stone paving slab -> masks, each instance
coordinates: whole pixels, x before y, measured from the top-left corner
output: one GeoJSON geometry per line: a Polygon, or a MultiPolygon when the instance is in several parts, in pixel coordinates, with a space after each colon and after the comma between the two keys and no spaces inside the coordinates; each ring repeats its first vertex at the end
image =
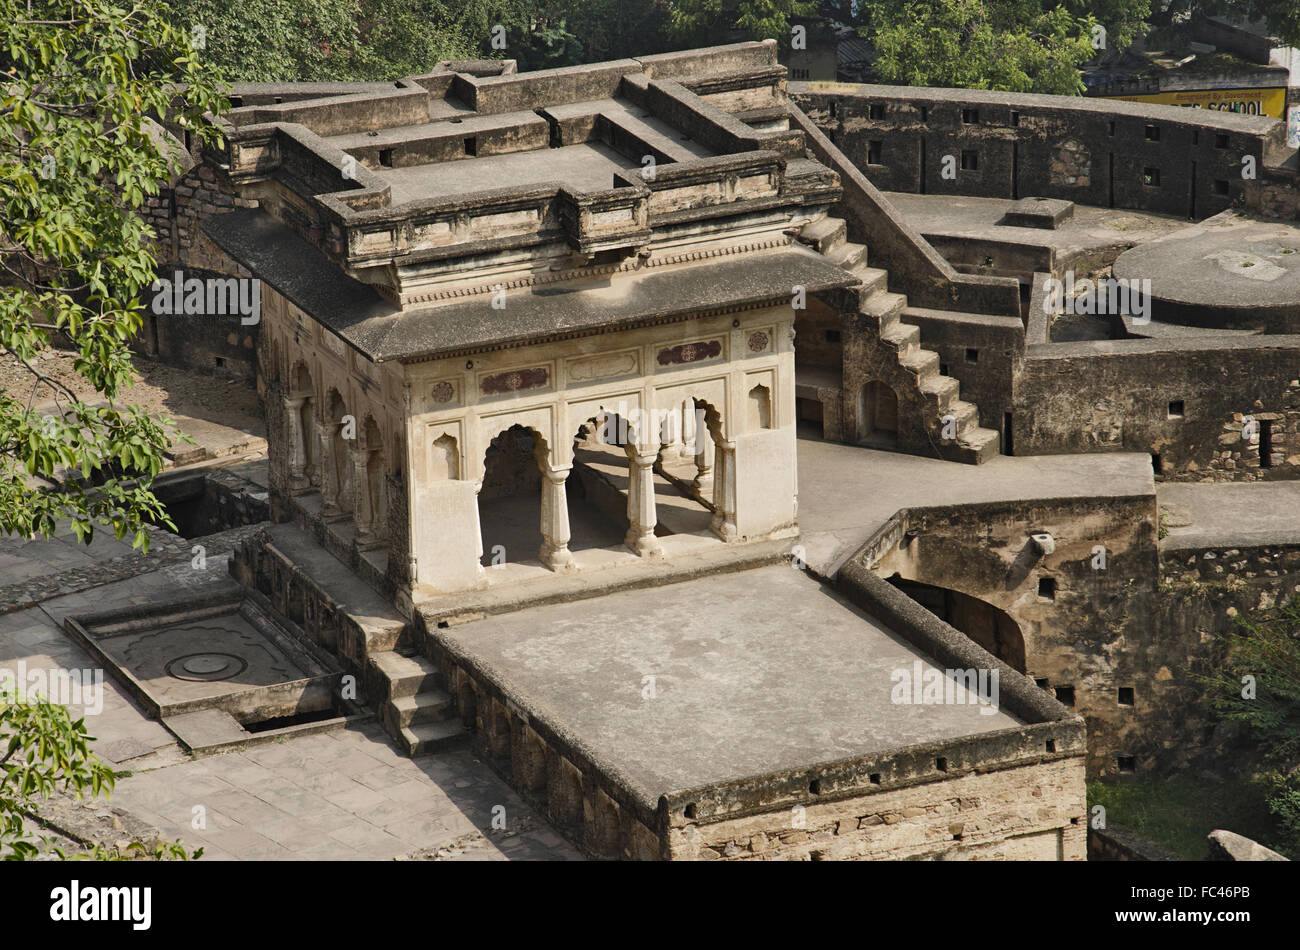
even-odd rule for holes
{"type": "Polygon", "coordinates": [[[266,860],[390,860],[425,850],[437,851],[470,834],[476,843],[460,857],[565,860],[580,859],[580,855],[549,828],[498,778],[466,751],[408,759],[396,751],[379,725],[373,722],[133,774],[118,784],[113,803],[156,825],[167,838],[181,837],[189,847],[205,847],[205,859],[266,860]],[[506,829],[492,830],[493,806],[505,807],[506,829]],[[203,806],[205,827],[194,828],[195,806],[203,806]]]}

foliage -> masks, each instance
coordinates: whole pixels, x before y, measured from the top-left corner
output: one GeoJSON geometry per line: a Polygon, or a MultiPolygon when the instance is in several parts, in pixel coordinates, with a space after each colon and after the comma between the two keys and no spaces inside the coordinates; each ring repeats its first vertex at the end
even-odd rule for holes
{"type": "Polygon", "coordinates": [[[1236,630],[1219,637],[1222,659],[1210,673],[1197,676],[1206,689],[1209,706],[1221,720],[1240,724],[1256,742],[1267,770],[1264,777],[1269,786],[1268,804],[1284,831],[1282,851],[1300,852],[1300,598],[1275,609],[1236,617],[1236,630]]]}
{"type": "Polygon", "coordinates": [[[154,277],[153,234],[141,215],[142,204],[168,176],[168,156],[151,134],[150,114],[168,114],[204,142],[217,142],[217,130],[204,115],[227,107],[212,69],[192,46],[191,37],[149,6],[124,9],[103,0],[0,0],[0,266],[6,286],[0,292],[0,352],[30,372],[32,387],[28,392],[0,392],[0,533],[52,535],[60,519],[69,518],[79,539],[90,541],[96,523],[110,526],[119,539],[133,533],[136,546],[148,550],[147,521],[168,521],[149,486],[161,467],[167,436],[162,425],[137,407],[117,405],[118,393],[132,382],[129,342],[140,326],[139,293],[154,277]],[[39,371],[34,362],[54,334],[67,335],[78,353],[74,368],[107,400],[94,407],[80,400],[73,389],[39,371]],[[55,410],[45,417],[33,407],[36,399],[53,397],[55,410]],[[98,491],[85,485],[102,478],[98,491]]]}
{"type": "Polygon", "coordinates": [[[1277,839],[1277,822],[1270,813],[1268,804],[1269,784],[1261,780],[1235,777],[1221,782],[1207,781],[1204,777],[1177,776],[1155,779],[1125,776],[1116,780],[1087,782],[1087,800],[1090,821],[1094,806],[1103,805],[1108,827],[1121,827],[1172,850],[1185,860],[1205,860],[1208,855],[1207,834],[1219,828],[1231,830],[1286,853],[1286,843],[1277,839]]]}
{"type": "Polygon", "coordinates": [[[205,41],[205,57],[222,71],[227,80],[248,82],[385,80],[429,72],[439,60],[466,58],[473,54],[460,5],[440,0],[316,0],[308,5],[295,0],[248,0],[234,5],[223,0],[171,0],[173,18],[189,29],[201,27],[205,41]]]}
{"type": "Polygon", "coordinates": [[[1084,86],[1078,67],[1096,55],[1092,40],[1095,18],[1075,15],[1060,5],[1045,10],[1029,0],[989,3],[978,0],[867,0],[869,24],[862,32],[874,42],[878,56],[876,67],[880,80],[891,84],[989,89],[1067,95],[1081,94],[1084,86]]]}
{"type": "Polygon", "coordinates": [[[726,42],[728,31],[736,27],[755,40],[774,39],[788,48],[791,35],[791,22],[793,18],[809,16],[817,12],[818,4],[809,0],[674,0],[672,5],[671,24],[675,36],[688,41],[689,45],[711,45],[726,42]]]}
{"type": "MultiPolygon", "coordinates": [[[[84,719],[72,720],[67,709],[39,696],[22,696],[16,692],[0,691],[0,859],[25,860],[40,856],[40,847],[23,830],[23,816],[38,811],[39,802],[57,792],[71,793],[75,799],[110,795],[118,776],[92,753],[84,719]]],[[[132,842],[124,848],[97,846],[88,852],[69,855],[57,846],[51,849],[58,858],[91,858],[99,860],[128,860],[138,857],[189,859],[202,856],[201,847],[192,856],[179,841],[167,843],[132,842]]]]}

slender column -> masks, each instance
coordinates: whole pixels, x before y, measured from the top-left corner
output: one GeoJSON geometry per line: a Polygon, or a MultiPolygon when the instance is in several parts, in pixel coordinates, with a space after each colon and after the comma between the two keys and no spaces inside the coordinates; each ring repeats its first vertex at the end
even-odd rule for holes
{"type": "Polygon", "coordinates": [[[713,438],[707,426],[702,424],[702,420],[695,419],[695,460],[697,475],[694,481],[694,488],[704,494],[713,482],[713,470],[715,458],[715,447],[713,438]]]}
{"type": "Polygon", "coordinates": [[[355,494],[354,519],[357,531],[357,540],[362,543],[374,540],[372,529],[373,511],[369,494],[368,465],[371,452],[357,441],[352,448],[353,486],[355,494]]]}
{"type": "Polygon", "coordinates": [[[737,539],[735,484],[735,443],[719,441],[716,444],[716,472],[714,482],[714,514],[711,525],[711,530],[726,542],[737,539]]]}
{"type": "Polygon", "coordinates": [[[660,436],[663,440],[660,458],[663,462],[671,464],[681,461],[687,451],[684,420],[686,416],[685,406],[693,401],[688,399],[685,403],[679,405],[664,414],[660,436]]]}
{"type": "Polygon", "coordinates": [[[664,552],[654,533],[657,518],[656,513],[653,474],[653,467],[658,451],[637,451],[629,460],[629,485],[627,514],[630,526],[625,539],[626,545],[639,556],[647,558],[662,557],[664,552]]]}
{"type": "Polygon", "coordinates": [[[310,482],[306,475],[306,459],[301,417],[301,411],[307,396],[286,396],[283,401],[288,423],[289,457],[289,488],[294,491],[303,491],[310,488],[310,482]]]}
{"type": "Polygon", "coordinates": [[[336,463],[334,456],[334,436],[339,424],[316,421],[316,428],[319,450],[322,498],[323,504],[321,513],[322,517],[328,519],[337,517],[343,514],[338,502],[339,498],[339,490],[336,463]]]}
{"type": "Polygon", "coordinates": [[[576,569],[573,556],[569,550],[570,530],[565,483],[571,469],[565,468],[556,470],[544,469],[543,474],[541,516],[541,531],[543,538],[539,556],[543,564],[557,572],[568,572],[576,569]]]}

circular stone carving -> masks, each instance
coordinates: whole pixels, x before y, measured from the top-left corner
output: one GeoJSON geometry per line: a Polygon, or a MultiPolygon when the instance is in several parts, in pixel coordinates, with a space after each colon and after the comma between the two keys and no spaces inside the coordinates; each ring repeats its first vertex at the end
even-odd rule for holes
{"type": "Polygon", "coordinates": [[[451,400],[454,395],[454,390],[452,384],[447,381],[442,381],[433,386],[430,392],[431,399],[436,403],[445,403],[451,400]]]}
{"type": "Polygon", "coordinates": [[[751,352],[761,352],[767,350],[769,343],[769,338],[766,332],[759,331],[751,334],[748,339],[748,346],[751,352]]]}
{"type": "Polygon", "coordinates": [[[205,682],[227,680],[242,673],[249,666],[244,659],[236,655],[215,652],[191,654],[175,658],[166,665],[166,672],[171,676],[180,680],[205,682]]]}

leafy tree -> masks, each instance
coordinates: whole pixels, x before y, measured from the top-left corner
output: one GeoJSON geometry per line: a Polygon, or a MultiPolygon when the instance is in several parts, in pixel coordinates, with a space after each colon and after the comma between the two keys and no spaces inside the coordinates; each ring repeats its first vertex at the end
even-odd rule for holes
{"type": "Polygon", "coordinates": [[[1230,20],[1261,21],[1266,24],[1269,32],[1288,46],[1300,47],[1300,4],[1293,0],[1171,0],[1169,6],[1152,18],[1159,24],[1174,23],[1187,14],[1198,14],[1223,17],[1230,20]]]}
{"type": "Polygon", "coordinates": [[[792,18],[808,16],[817,13],[818,5],[814,0],[674,0],[671,15],[672,30],[677,38],[687,40],[689,45],[709,45],[725,42],[727,31],[739,29],[754,39],[775,39],[785,46],[789,45],[792,18]]]}
{"type": "Polygon", "coordinates": [[[1300,598],[1275,610],[1236,618],[1237,629],[1220,638],[1222,659],[1211,672],[1197,677],[1206,688],[1210,708],[1224,721],[1240,723],[1257,742],[1263,764],[1269,769],[1265,777],[1271,788],[1267,803],[1284,831],[1282,850],[1300,854],[1300,598]]]}
{"type": "MultiPolygon", "coordinates": [[[[110,795],[118,776],[89,749],[93,738],[87,734],[83,719],[72,721],[67,708],[39,696],[25,697],[12,688],[0,689],[0,860],[25,860],[40,856],[41,848],[24,829],[24,815],[38,814],[41,801],[58,791],[69,792],[77,799],[110,795]]],[[[109,860],[121,860],[139,856],[159,859],[176,858],[184,860],[201,857],[202,847],[192,854],[179,842],[147,844],[136,841],[123,848],[97,846],[86,852],[71,856],[109,860]]],[[[60,858],[70,857],[59,847],[51,849],[60,858]]]]}
{"type": "Polygon", "coordinates": [[[206,38],[206,55],[232,82],[385,80],[427,72],[440,60],[470,57],[473,43],[466,39],[467,24],[458,4],[436,0],[316,0],[308,5],[296,0],[244,0],[236,5],[223,0],[171,0],[173,19],[189,28],[200,27],[206,38]]]}
{"type": "Polygon", "coordinates": [[[141,215],[142,204],[167,177],[169,157],[151,135],[148,114],[169,114],[204,142],[216,142],[219,134],[205,114],[228,108],[209,66],[194,48],[191,37],[150,7],[122,8],[103,0],[0,0],[0,271],[7,286],[0,288],[0,353],[30,373],[30,390],[0,393],[0,533],[53,535],[58,521],[67,517],[80,540],[90,541],[95,524],[109,526],[119,539],[132,533],[136,546],[148,550],[147,521],[169,522],[149,486],[160,469],[168,439],[164,427],[137,407],[118,405],[118,394],[132,381],[129,342],[140,326],[139,293],[154,277],[153,234],[141,215]],[[89,406],[73,389],[41,372],[33,360],[56,334],[68,337],[76,351],[75,368],[107,402],[89,406]],[[44,416],[32,408],[35,399],[53,397],[57,411],[44,416]]]}
{"type": "Polygon", "coordinates": [[[1095,18],[1075,15],[1063,6],[1043,10],[1034,0],[988,3],[977,0],[865,0],[867,27],[860,31],[874,42],[878,56],[876,68],[882,82],[904,85],[961,87],[1068,95],[1081,94],[1084,88],[1078,66],[1097,55],[1092,43],[1095,18]]]}

